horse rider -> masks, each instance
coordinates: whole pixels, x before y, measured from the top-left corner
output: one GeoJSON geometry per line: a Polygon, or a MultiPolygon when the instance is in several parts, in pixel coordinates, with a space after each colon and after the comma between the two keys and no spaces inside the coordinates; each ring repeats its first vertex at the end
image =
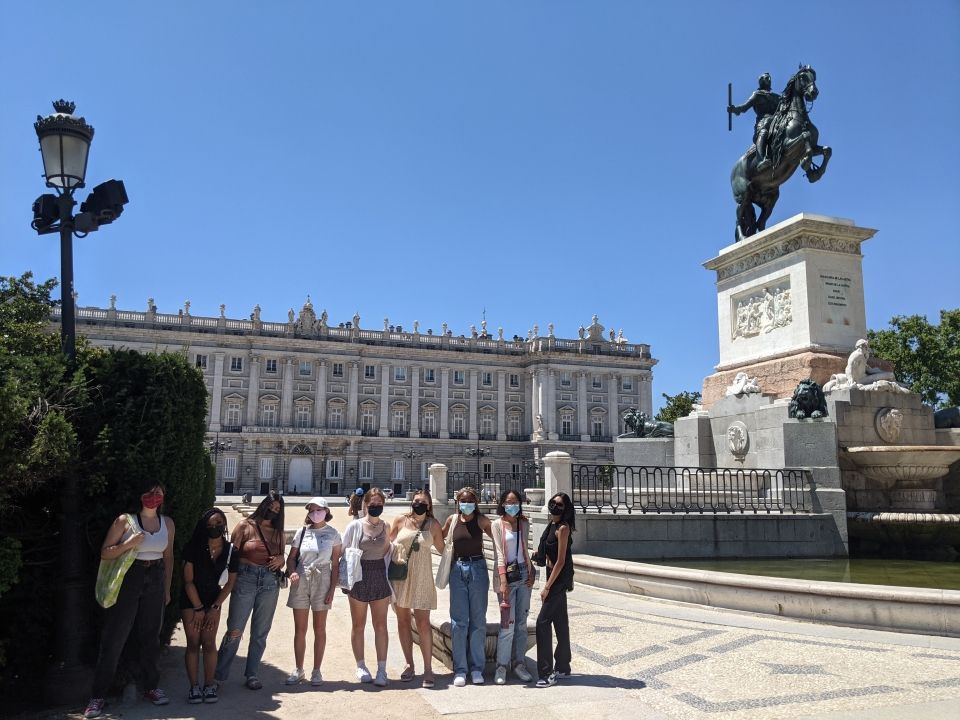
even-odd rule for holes
{"type": "Polygon", "coordinates": [[[762,172],[771,166],[771,160],[767,157],[768,151],[767,143],[770,126],[780,101],[780,95],[771,91],[772,80],[769,73],[763,73],[758,79],[758,88],[743,105],[729,105],[727,111],[738,115],[752,108],[756,114],[756,121],[754,131],[754,142],[756,146],[758,160],[757,171],[762,172]]]}

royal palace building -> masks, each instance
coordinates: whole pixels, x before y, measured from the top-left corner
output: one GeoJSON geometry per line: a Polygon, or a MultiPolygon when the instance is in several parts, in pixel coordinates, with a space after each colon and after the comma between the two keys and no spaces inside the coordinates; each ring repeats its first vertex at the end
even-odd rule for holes
{"type": "Polygon", "coordinates": [[[536,326],[524,337],[491,336],[485,326],[458,337],[444,324],[440,332],[391,325],[386,319],[382,330],[361,328],[359,315],[339,324],[328,324],[325,310],[318,319],[309,298],[298,315],[291,310],[285,323],[261,321],[258,305],[248,319],[228,319],[222,305],[219,317],[191,316],[189,302],[176,314],[159,313],[151,298],[146,312],[118,310],[113,297],[109,308],[77,308],[77,332],[95,345],[151,352],[181,352],[202,372],[209,392],[208,440],[215,465],[218,494],[260,494],[273,487],[287,493],[340,495],[357,486],[392,488],[396,493],[425,484],[429,465],[441,461],[453,472],[478,472],[485,477],[508,474],[525,480],[543,454],[563,449],[581,462],[611,462],[614,437],[621,431],[621,412],[632,407],[651,414],[653,359],[648,345],[630,343],[603,328],[597,318],[574,339],[555,338],[552,324],[544,336],[536,326]]]}

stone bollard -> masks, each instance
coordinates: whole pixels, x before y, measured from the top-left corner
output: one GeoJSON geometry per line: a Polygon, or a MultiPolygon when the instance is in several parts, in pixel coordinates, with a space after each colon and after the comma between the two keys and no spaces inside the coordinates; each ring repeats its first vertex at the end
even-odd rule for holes
{"type": "Polygon", "coordinates": [[[543,459],[544,467],[544,482],[545,490],[544,505],[541,510],[546,513],[548,512],[547,505],[551,497],[559,493],[565,493],[571,498],[573,493],[572,484],[572,457],[567,453],[559,451],[549,452],[543,459]]]}
{"type": "Polygon", "coordinates": [[[443,523],[452,511],[447,494],[447,475],[448,469],[446,465],[441,463],[435,463],[430,465],[428,469],[429,477],[429,487],[432,498],[433,498],[434,516],[439,522],[443,523]]]}

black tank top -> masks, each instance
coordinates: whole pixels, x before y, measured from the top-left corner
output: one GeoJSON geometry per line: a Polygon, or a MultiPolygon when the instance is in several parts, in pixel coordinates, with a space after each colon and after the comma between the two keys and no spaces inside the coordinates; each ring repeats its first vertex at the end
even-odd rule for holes
{"type": "MultiPolygon", "coordinates": [[[[557,564],[559,545],[556,533],[559,525],[551,522],[547,526],[542,537],[542,546],[545,557],[549,559],[551,567],[557,564]]],[[[573,537],[568,533],[568,541],[565,556],[565,560],[558,579],[555,583],[567,589],[572,589],[572,582],[574,571],[572,557],[572,551],[573,537]]]]}
{"type": "Polygon", "coordinates": [[[469,522],[457,521],[453,533],[453,553],[455,558],[479,556],[483,555],[483,532],[479,526],[478,516],[475,512],[472,518],[469,522]]]}

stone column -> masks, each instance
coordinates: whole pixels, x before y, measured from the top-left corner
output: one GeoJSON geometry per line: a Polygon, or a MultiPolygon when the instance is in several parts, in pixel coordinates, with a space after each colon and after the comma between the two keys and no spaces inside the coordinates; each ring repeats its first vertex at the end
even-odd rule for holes
{"type": "Polygon", "coordinates": [[[619,376],[615,373],[609,374],[608,401],[608,408],[609,418],[607,432],[612,437],[619,435],[619,410],[618,397],[619,389],[618,385],[619,381],[619,376]]]}
{"type": "Polygon", "coordinates": [[[587,396],[587,373],[584,371],[580,371],[577,376],[578,388],[578,408],[577,412],[578,424],[578,431],[581,441],[590,441],[587,396]]]}
{"type": "Polygon", "coordinates": [[[260,356],[251,354],[249,358],[250,362],[246,422],[247,426],[252,426],[256,425],[257,412],[258,408],[260,365],[260,356]]]}
{"type": "Polygon", "coordinates": [[[210,430],[215,432],[220,430],[221,425],[223,372],[225,355],[222,351],[215,353],[215,363],[213,383],[211,391],[212,398],[211,403],[211,414],[209,426],[210,430]]]}
{"type": "Polygon", "coordinates": [[[478,402],[478,370],[471,368],[470,373],[469,398],[469,439],[474,440],[478,438],[477,416],[478,402]]]}
{"type": "Polygon", "coordinates": [[[640,384],[639,393],[639,402],[640,410],[648,415],[648,417],[653,417],[652,402],[652,376],[649,371],[637,377],[640,384]]]}
{"type": "Polygon", "coordinates": [[[565,493],[572,498],[572,458],[567,452],[553,451],[544,456],[544,478],[545,494],[542,512],[548,513],[547,506],[551,497],[559,493],[565,493]]]}
{"type": "Polygon", "coordinates": [[[548,400],[547,404],[548,412],[547,430],[549,439],[554,440],[559,440],[559,435],[557,431],[556,390],[556,380],[557,372],[554,370],[547,370],[547,394],[548,400]]]}
{"type": "Polygon", "coordinates": [[[358,400],[359,380],[358,376],[359,370],[359,362],[353,361],[348,364],[350,365],[348,407],[347,418],[344,419],[344,427],[350,429],[358,429],[358,400]]]}
{"type": "Polygon", "coordinates": [[[280,423],[281,427],[291,427],[293,424],[292,418],[293,408],[293,390],[294,358],[290,356],[284,357],[284,372],[282,384],[281,409],[280,423]]]}
{"type": "Polygon", "coordinates": [[[532,433],[534,395],[532,389],[532,376],[524,384],[524,411],[525,417],[520,429],[520,433],[532,433]]]}
{"type": "Polygon", "coordinates": [[[530,416],[529,421],[530,431],[532,435],[537,433],[537,415],[541,414],[540,393],[540,384],[537,370],[532,370],[529,372],[530,382],[530,395],[531,399],[530,406],[530,416]]]}
{"type": "Polygon", "coordinates": [[[441,367],[441,397],[440,420],[440,438],[445,439],[449,439],[449,368],[441,367]]]}
{"type": "Polygon", "coordinates": [[[411,376],[410,417],[410,438],[420,437],[419,422],[419,392],[420,370],[420,366],[411,366],[411,376]]]}
{"type": "Polygon", "coordinates": [[[390,368],[389,364],[380,364],[381,379],[380,427],[378,432],[378,436],[383,437],[389,436],[389,386],[390,380],[389,376],[390,368]]]}
{"type": "Polygon", "coordinates": [[[327,383],[327,365],[325,360],[318,361],[318,375],[316,392],[315,397],[314,420],[314,426],[318,428],[325,428],[326,424],[326,405],[327,383]]]}
{"type": "Polygon", "coordinates": [[[428,470],[429,476],[429,486],[433,501],[435,518],[442,523],[452,513],[452,509],[450,505],[450,499],[447,490],[447,477],[448,469],[445,464],[437,463],[430,465],[428,470]]]}
{"type": "Polygon", "coordinates": [[[506,376],[505,370],[498,370],[497,375],[498,390],[497,397],[497,440],[506,441],[505,416],[506,376]]]}

